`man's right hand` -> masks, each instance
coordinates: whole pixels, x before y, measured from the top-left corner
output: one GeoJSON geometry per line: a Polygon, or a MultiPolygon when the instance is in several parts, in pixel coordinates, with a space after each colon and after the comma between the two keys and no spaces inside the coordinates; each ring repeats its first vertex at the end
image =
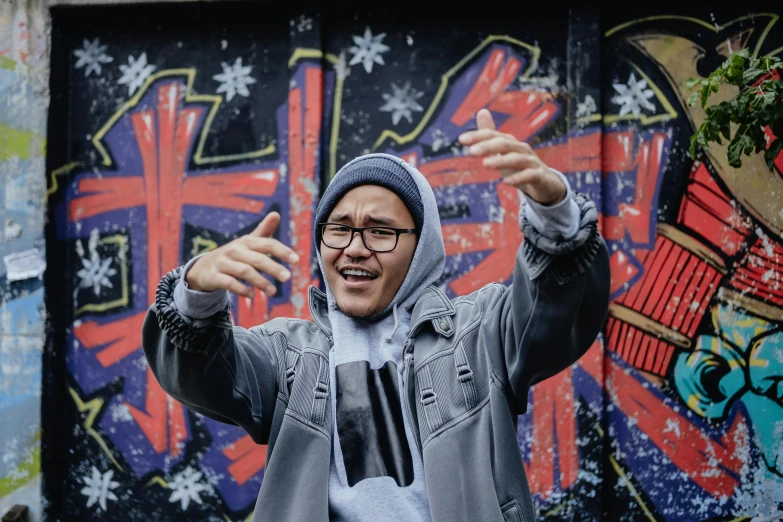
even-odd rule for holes
{"type": "Polygon", "coordinates": [[[238,238],[206,254],[197,260],[188,271],[186,281],[191,289],[204,292],[214,291],[222,288],[252,299],[255,294],[252,288],[241,282],[242,280],[271,296],[276,293],[275,285],[260,274],[266,274],[284,283],[291,277],[291,273],[283,266],[273,260],[271,256],[294,263],[298,262],[299,256],[291,249],[271,236],[279,225],[281,218],[277,212],[271,212],[261,222],[253,232],[238,238]]]}

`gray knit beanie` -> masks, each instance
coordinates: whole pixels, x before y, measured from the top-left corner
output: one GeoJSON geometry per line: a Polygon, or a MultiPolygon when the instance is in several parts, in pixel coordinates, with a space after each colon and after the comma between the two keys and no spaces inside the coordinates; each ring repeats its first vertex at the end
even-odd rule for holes
{"type": "Polygon", "coordinates": [[[421,231],[424,215],[424,208],[421,197],[415,182],[408,171],[399,163],[389,158],[372,155],[367,155],[356,159],[348,164],[336,174],[321,198],[316,211],[314,226],[314,236],[316,249],[320,246],[320,229],[319,223],[326,221],[332,210],[343,196],[349,191],[358,186],[370,184],[384,187],[392,191],[400,197],[412,215],[417,232],[421,231]]]}

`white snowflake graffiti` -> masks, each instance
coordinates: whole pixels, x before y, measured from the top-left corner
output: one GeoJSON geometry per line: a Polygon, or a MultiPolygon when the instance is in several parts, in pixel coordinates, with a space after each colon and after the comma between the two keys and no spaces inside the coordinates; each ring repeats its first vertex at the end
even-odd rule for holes
{"type": "Polygon", "coordinates": [[[83,48],[75,50],[74,55],[79,58],[75,66],[78,69],[85,67],[84,72],[86,78],[93,72],[99,77],[102,71],[102,64],[113,62],[113,58],[105,53],[108,46],[100,44],[99,38],[97,38],[91,42],[86,39],[83,42],[83,48]]]}
{"type": "Polygon", "coordinates": [[[354,55],[348,65],[353,65],[361,63],[367,73],[371,73],[374,63],[381,65],[386,65],[381,54],[391,49],[381,42],[387,33],[381,33],[377,35],[373,36],[369,27],[366,28],[363,36],[352,35],[353,40],[356,45],[350,47],[349,51],[354,55]]]}
{"type": "Polygon", "coordinates": [[[100,509],[107,510],[107,500],[112,500],[117,501],[118,497],[111,491],[121,485],[117,482],[112,480],[114,472],[110,470],[103,474],[94,466],[91,467],[91,476],[84,476],[81,480],[87,485],[81,490],[81,494],[87,496],[87,506],[88,508],[98,503],[100,509]]]}
{"type": "Polygon", "coordinates": [[[679,423],[676,419],[668,418],[665,420],[666,428],[661,433],[668,433],[672,432],[679,438],[681,434],[679,423]]]}
{"type": "Polygon", "coordinates": [[[432,131],[431,136],[432,145],[431,145],[433,152],[438,152],[440,149],[445,148],[451,145],[451,140],[449,137],[442,129],[437,128],[432,131]]]}
{"type": "Polygon", "coordinates": [[[597,106],[593,97],[589,94],[585,96],[585,97],[583,102],[577,102],[576,118],[588,117],[594,114],[597,110],[597,106]]]}
{"type": "Polygon", "coordinates": [[[85,251],[80,239],[76,241],[75,248],[83,266],[76,274],[80,279],[76,292],[83,288],[92,288],[95,295],[99,297],[102,287],[114,288],[109,278],[117,273],[116,269],[110,267],[114,259],[111,257],[104,259],[101,258],[97,251],[99,239],[98,229],[94,228],[91,233],[88,242],[88,252],[85,251]]]}
{"type": "Polygon", "coordinates": [[[631,112],[636,117],[640,116],[642,107],[654,114],[656,110],[655,106],[648,100],[654,96],[654,92],[647,87],[647,80],[643,78],[637,81],[633,72],[631,72],[627,84],[611,84],[617,93],[610,101],[615,104],[620,106],[619,116],[623,116],[631,112]]]}
{"type": "Polygon", "coordinates": [[[179,501],[182,511],[187,510],[191,500],[199,504],[203,503],[200,496],[200,493],[211,490],[211,486],[198,481],[204,476],[202,472],[194,470],[192,467],[188,466],[182,472],[175,475],[173,480],[169,482],[169,487],[173,492],[169,499],[170,503],[179,501]]]}
{"type": "Polygon", "coordinates": [[[118,84],[127,84],[129,89],[129,95],[131,95],[143,85],[145,81],[156,68],[156,66],[147,63],[147,57],[145,51],[136,59],[132,56],[128,56],[128,65],[120,65],[119,67],[123,75],[118,81],[118,84]]]}
{"type": "Polygon", "coordinates": [[[384,93],[382,95],[386,103],[378,109],[383,112],[391,112],[393,124],[397,125],[401,118],[405,117],[408,122],[412,122],[412,111],[420,112],[424,109],[417,101],[424,94],[412,88],[409,81],[401,88],[395,84],[391,84],[393,94],[384,93]]]}
{"type": "Polygon", "coordinates": [[[256,83],[256,80],[249,75],[253,66],[242,66],[242,57],[238,57],[232,66],[222,61],[223,73],[213,76],[213,79],[221,83],[216,92],[219,93],[226,93],[227,101],[231,101],[233,97],[237,94],[247,97],[251,94],[247,86],[256,83]]]}
{"type": "Polygon", "coordinates": [[[133,422],[134,419],[129,409],[126,405],[121,403],[113,404],[111,405],[110,410],[112,421],[116,423],[121,422],[133,422]]]}
{"type": "MultiPolygon", "coordinates": [[[[312,29],[312,24],[313,20],[301,14],[296,24],[297,29],[300,33],[303,32],[308,31],[312,29]]],[[[293,19],[292,24],[293,26],[293,19]]]]}

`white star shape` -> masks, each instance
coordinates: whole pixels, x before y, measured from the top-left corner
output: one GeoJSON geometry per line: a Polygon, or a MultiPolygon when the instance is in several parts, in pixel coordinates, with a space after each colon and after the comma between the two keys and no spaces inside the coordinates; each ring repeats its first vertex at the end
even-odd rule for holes
{"type": "Polygon", "coordinates": [[[578,118],[585,117],[589,117],[597,111],[597,106],[593,97],[589,94],[585,96],[585,97],[583,102],[577,102],[577,106],[576,117],[578,118]]]}
{"type": "Polygon", "coordinates": [[[383,112],[391,112],[393,124],[397,125],[401,118],[405,117],[408,122],[412,123],[412,111],[419,112],[423,111],[423,107],[416,101],[424,94],[412,88],[409,81],[401,88],[395,84],[391,84],[393,94],[382,93],[382,95],[386,103],[378,109],[383,112]]]}
{"type": "Polygon", "coordinates": [[[86,476],[81,479],[86,485],[81,491],[81,494],[88,497],[86,506],[89,508],[98,502],[99,510],[107,510],[107,499],[117,501],[118,497],[110,490],[117,488],[120,484],[116,481],[112,481],[114,470],[110,470],[103,474],[94,466],[91,467],[91,476],[86,476]]]}
{"type": "Polygon", "coordinates": [[[621,105],[619,115],[623,116],[631,112],[636,117],[640,116],[642,107],[654,114],[656,110],[655,106],[648,100],[654,96],[654,92],[647,87],[647,82],[644,78],[637,81],[632,71],[626,85],[620,84],[611,84],[617,93],[611,100],[615,105],[621,105]]]}
{"type": "Polygon", "coordinates": [[[381,65],[386,65],[381,54],[391,49],[381,42],[387,33],[381,33],[377,35],[373,36],[369,27],[366,27],[363,37],[354,35],[351,37],[356,45],[350,47],[349,51],[354,55],[349,64],[350,65],[361,63],[367,73],[371,73],[374,63],[381,65]]]}
{"type": "Polygon", "coordinates": [[[203,476],[202,472],[194,470],[192,467],[188,466],[182,472],[175,475],[173,480],[169,482],[169,487],[173,492],[169,499],[170,503],[179,501],[182,511],[187,510],[191,500],[199,504],[203,503],[200,497],[200,493],[211,490],[211,486],[202,482],[198,482],[203,476]]]}
{"type": "Polygon", "coordinates": [[[253,66],[242,66],[242,57],[238,57],[232,66],[222,61],[223,73],[214,75],[213,79],[221,83],[216,92],[219,94],[225,92],[227,101],[231,101],[233,97],[237,94],[247,97],[251,94],[247,86],[256,83],[256,80],[249,75],[253,66]]]}
{"type": "Polygon", "coordinates": [[[137,60],[131,56],[128,57],[128,65],[120,65],[119,67],[123,75],[118,81],[118,84],[127,84],[129,88],[129,95],[131,96],[143,85],[145,81],[156,68],[156,66],[147,63],[147,59],[146,52],[143,52],[137,60]]]}
{"type": "Polygon", "coordinates": [[[100,40],[97,38],[91,42],[85,38],[83,42],[83,48],[74,51],[74,55],[78,57],[78,62],[74,65],[78,69],[85,67],[84,73],[86,78],[93,72],[100,77],[102,64],[113,62],[113,58],[105,53],[108,45],[100,45],[100,40]]]}

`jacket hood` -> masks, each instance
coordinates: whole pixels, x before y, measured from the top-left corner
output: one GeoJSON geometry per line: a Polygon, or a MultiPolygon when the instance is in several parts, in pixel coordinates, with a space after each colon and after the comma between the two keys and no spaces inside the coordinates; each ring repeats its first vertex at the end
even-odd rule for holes
{"type": "MultiPolygon", "coordinates": [[[[394,161],[407,171],[415,183],[420,195],[424,210],[424,218],[416,249],[406,277],[392,300],[383,311],[373,317],[365,318],[370,321],[388,316],[395,306],[399,309],[410,311],[425,288],[439,279],[443,272],[446,258],[440,220],[434,193],[425,177],[414,167],[400,158],[388,154],[375,153],[357,157],[340,169],[333,179],[332,184],[350,167],[356,168],[356,164],[372,158],[384,158],[394,161]]],[[[332,292],[325,277],[323,262],[320,253],[320,245],[315,246],[320,269],[323,277],[330,310],[337,308],[332,292]]]]}

